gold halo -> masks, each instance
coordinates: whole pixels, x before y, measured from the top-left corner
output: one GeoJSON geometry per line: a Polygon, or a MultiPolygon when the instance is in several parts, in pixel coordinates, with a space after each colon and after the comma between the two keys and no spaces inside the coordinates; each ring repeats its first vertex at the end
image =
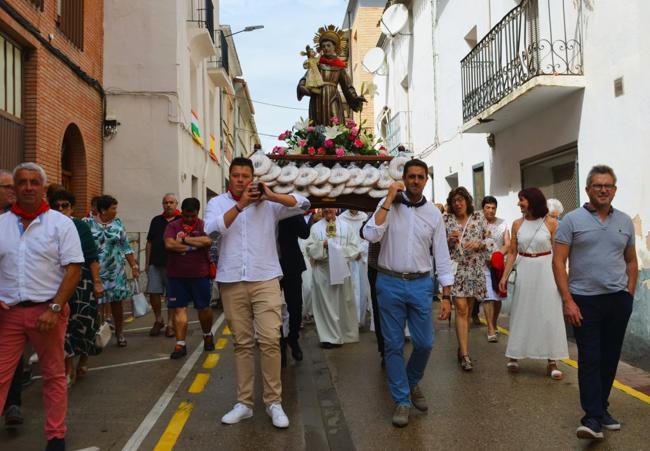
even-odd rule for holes
{"type": "Polygon", "coordinates": [[[317,51],[321,53],[321,42],[324,40],[328,40],[334,42],[337,55],[339,56],[347,50],[348,42],[345,32],[334,25],[327,25],[319,28],[314,37],[313,41],[316,46],[317,51]]]}

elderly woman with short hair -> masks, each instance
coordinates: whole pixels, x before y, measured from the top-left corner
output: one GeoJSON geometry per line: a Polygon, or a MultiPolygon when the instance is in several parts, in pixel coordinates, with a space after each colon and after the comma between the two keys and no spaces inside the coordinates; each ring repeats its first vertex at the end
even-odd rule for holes
{"type": "Polygon", "coordinates": [[[547,199],[547,207],[549,212],[548,215],[554,219],[559,221],[560,217],[564,211],[563,204],[559,200],[554,198],[547,199]]]}
{"type": "Polygon", "coordinates": [[[489,233],[486,221],[481,212],[474,212],[472,197],[465,187],[458,187],[451,191],[447,199],[447,213],[444,217],[448,240],[449,251],[455,270],[454,284],[451,292],[456,310],[455,321],[456,332],[459,345],[457,355],[459,364],[464,371],[470,371],[474,368],[468,351],[468,344],[471,314],[474,302],[485,298],[487,294],[486,287],[486,281],[483,269],[488,257],[486,242],[489,233]]]}
{"type": "Polygon", "coordinates": [[[99,304],[109,303],[113,317],[118,347],[125,347],[127,343],[123,333],[123,301],[131,296],[131,291],[129,287],[125,269],[125,259],[130,264],[134,279],[139,278],[139,269],[133,251],[130,247],[125,229],[121,221],[117,216],[118,201],[110,195],[102,195],[97,200],[97,216],[82,219],[89,225],[99,251],[100,274],[105,290],[105,295],[99,304]]]}
{"type": "Polygon", "coordinates": [[[98,250],[88,225],[81,220],[72,216],[76,200],[74,195],[61,187],[57,188],[51,185],[47,194],[48,202],[51,208],[58,211],[72,219],[79,235],[85,262],[82,268],[81,278],[73,295],[69,302],[70,312],[64,344],[66,373],[69,385],[75,382],[76,378],[85,376],[88,372],[87,363],[89,355],[95,355],[102,351],[95,346],[95,336],[98,330],[97,299],[104,295],[104,290],[100,276],[98,250]],[[74,359],[80,357],[76,369],[74,359]]]}

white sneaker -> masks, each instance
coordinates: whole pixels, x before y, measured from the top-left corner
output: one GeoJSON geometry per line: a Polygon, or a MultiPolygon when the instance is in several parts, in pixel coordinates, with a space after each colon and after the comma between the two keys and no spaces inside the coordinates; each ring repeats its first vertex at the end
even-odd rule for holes
{"type": "Polygon", "coordinates": [[[241,403],[236,403],[232,410],[230,411],[222,417],[221,422],[225,424],[236,424],[245,419],[249,418],[253,416],[253,410],[245,405],[241,403]]]}
{"type": "Polygon", "coordinates": [[[272,423],[275,427],[280,428],[287,428],[289,425],[289,420],[283,409],[280,403],[277,404],[272,404],[266,407],[266,411],[268,415],[272,418],[272,423]]]}

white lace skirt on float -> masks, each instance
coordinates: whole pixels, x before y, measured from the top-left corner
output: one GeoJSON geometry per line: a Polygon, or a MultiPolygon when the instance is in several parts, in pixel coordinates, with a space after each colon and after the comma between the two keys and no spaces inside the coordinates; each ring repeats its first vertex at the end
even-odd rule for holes
{"type": "Polygon", "coordinates": [[[558,360],[568,357],[568,350],[561,298],[556,285],[552,271],[552,255],[531,258],[520,256],[517,265],[517,275],[514,289],[509,323],[510,331],[506,352],[507,358],[520,359],[528,358],[537,359],[549,359],[558,360]]]}

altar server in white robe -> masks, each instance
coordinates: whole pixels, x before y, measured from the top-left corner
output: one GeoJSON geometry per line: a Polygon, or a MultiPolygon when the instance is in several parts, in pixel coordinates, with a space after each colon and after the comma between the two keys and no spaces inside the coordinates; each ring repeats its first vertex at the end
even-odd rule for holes
{"type": "MultiPolygon", "coordinates": [[[[367,272],[368,272],[368,248],[369,244],[365,239],[360,239],[360,253],[358,257],[351,261],[351,277],[352,279],[359,324],[364,326],[366,318],[366,314],[369,309],[370,303],[370,289],[367,272]]],[[[366,213],[351,209],[345,211],[338,216],[338,219],[346,223],[353,229],[355,234],[360,238],[360,229],[369,216],[366,213]]]]}
{"type": "Polygon", "coordinates": [[[350,268],[350,262],[358,257],[360,250],[359,246],[360,238],[351,227],[336,217],[336,208],[323,209],[323,219],[312,226],[310,236],[306,244],[306,251],[312,266],[312,297],[314,318],[321,346],[325,348],[331,348],[347,343],[359,341],[357,314],[350,268]]]}

